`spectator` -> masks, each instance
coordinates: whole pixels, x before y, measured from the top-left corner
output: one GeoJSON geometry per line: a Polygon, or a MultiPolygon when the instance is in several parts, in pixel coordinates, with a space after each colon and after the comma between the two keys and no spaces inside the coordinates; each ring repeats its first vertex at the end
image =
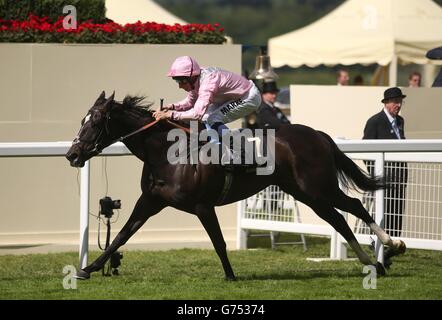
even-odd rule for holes
{"type": "Polygon", "coordinates": [[[408,79],[409,85],[409,87],[420,87],[421,85],[421,81],[422,77],[420,73],[415,71],[410,74],[408,79]]]}
{"type": "Polygon", "coordinates": [[[357,75],[354,79],[353,81],[353,85],[359,86],[363,86],[364,85],[364,81],[362,76],[361,75],[357,75]]]}
{"type": "Polygon", "coordinates": [[[290,122],[284,114],[279,108],[274,105],[279,91],[276,82],[272,81],[270,82],[264,82],[261,89],[261,95],[262,101],[256,113],[256,124],[258,128],[278,128],[282,124],[290,124],[290,122]]]}
{"type": "MultiPolygon", "coordinates": [[[[363,139],[405,139],[404,130],[404,119],[398,115],[401,109],[405,96],[400,89],[395,87],[387,89],[384,93],[384,98],[381,103],[384,103],[384,109],[380,112],[370,118],[367,122],[364,131],[363,139]]],[[[389,182],[389,186],[386,191],[386,197],[388,200],[385,207],[386,218],[385,228],[390,231],[391,236],[400,236],[402,224],[402,215],[404,207],[405,184],[407,179],[406,164],[395,162],[386,162],[386,166],[385,175],[389,182]]]]}
{"type": "MultiPolygon", "coordinates": [[[[270,81],[268,82],[263,82],[261,89],[261,95],[262,101],[257,111],[246,117],[247,127],[253,129],[261,128],[262,129],[278,129],[281,124],[290,124],[290,122],[281,110],[277,107],[274,104],[276,100],[279,90],[275,81],[270,81]]],[[[263,206],[266,207],[268,202],[269,208],[269,214],[273,215],[277,214],[282,191],[278,186],[275,185],[263,190],[263,206]]],[[[279,232],[270,231],[270,234],[272,249],[275,248],[280,235],[279,232]]]]}
{"type": "Polygon", "coordinates": [[[337,85],[340,86],[347,86],[349,83],[349,75],[348,71],[341,69],[339,69],[337,73],[337,85]]]}
{"type": "MultiPolygon", "coordinates": [[[[391,236],[400,237],[402,229],[402,221],[405,204],[405,195],[408,172],[407,171],[407,164],[403,162],[385,162],[384,175],[386,177],[387,187],[385,191],[384,218],[384,228],[391,236]]],[[[382,102],[384,106],[383,110],[371,117],[367,122],[365,126],[363,139],[405,139],[404,128],[404,119],[399,115],[405,96],[399,88],[395,87],[385,90],[382,102]]],[[[388,249],[385,254],[386,266],[390,264],[389,259],[388,249]]]]}

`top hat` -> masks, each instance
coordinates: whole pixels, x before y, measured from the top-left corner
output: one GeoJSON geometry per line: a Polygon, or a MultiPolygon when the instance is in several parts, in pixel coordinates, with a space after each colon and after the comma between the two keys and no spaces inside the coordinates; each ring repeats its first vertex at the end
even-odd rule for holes
{"type": "Polygon", "coordinates": [[[262,89],[262,93],[275,92],[279,92],[279,90],[277,86],[275,81],[270,81],[268,82],[263,82],[262,89]]]}
{"type": "Polygon", "coordinates": [[[397,98],[405,98],[406,96],[407,95],[403,95],[402,91],[397,87],[391,87],[393,88],[388,88],[388,89],[384,91],[384,99],[381,100],[382,103],[385,103],[387,100],[397,98]]]}
{"type": "Polygon", "coordinates": [[[430,50],[426,53],[426,57],[429,59],[436,60],[441,60],[442,58],[442,46],[430,50]]]}

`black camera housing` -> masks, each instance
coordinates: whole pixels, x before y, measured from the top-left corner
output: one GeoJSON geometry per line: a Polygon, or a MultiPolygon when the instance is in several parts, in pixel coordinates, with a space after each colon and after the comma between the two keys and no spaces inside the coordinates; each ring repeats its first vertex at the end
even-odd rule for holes
{"type": "Polygon", "coordinates": [[[99,204],[100,202],[100,214],[105,216],[107,218],[111,218],[113,215],[113,210],[116,209],[120,209],[121,207],[121,200],[114,200],[113,201],[111,197],[105,197],[101,199],[100,198],[99,204]]]}

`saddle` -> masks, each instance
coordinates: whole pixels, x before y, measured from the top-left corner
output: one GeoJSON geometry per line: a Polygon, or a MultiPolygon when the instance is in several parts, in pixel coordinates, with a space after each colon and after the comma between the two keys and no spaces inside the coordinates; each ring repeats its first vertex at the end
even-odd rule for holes
{"type": "MultiPolygon", "coordinates": [[[[209,139],[202,141],[198,141],[197,150],[199,157],[204,156],[209,157],[212,163],[217,163],[231,171],[243,171],[243,170],[256,168],[263,165],[262,158],[267,156],[268,144],[266,132],[264,129],[263,134],[257,135],[256,136],[254,131],[249,129],[234,129],[229,134],[222,136],[219,143],[210,142],[209,139]],[[217,156],[212,154],[212,152],[216,152],[217,156]],[[245,130],[249,130],[246,135],[245,130]]],[[[188,160],[192,155],[193,150],[190,149],[190,138],[188,141],[188,160]]]]}
{"type": "MultiPolygon", "coordinates": [[[[187,159],[188,163],[199,164],[201,159],[201,155],[209,157],[212,163],[219,163],[224,169],[224,181],[223,188],[216,202],[217,205],[221,205],[228,197],[235,177],[241,174],[258,174],[258,168],[268,166],[267,161],[263,163],[262,159],[273,155],[269,154],[267,129],[234,129],[227,135],[221,136],[221,143],[210,142],[210,138],[201,141],[199,134],[206,128],[199,124],[197,141],[191,139],[196,137],[191,136],[190,127],[183,122],[175,123],[168,121],[173,125],[182,129],[187,132],[187,159]],[[193,158],[196,154],[198,159],[193,158]],[[212,155],[213,151],[217,155],[212,155]]],[[[208,163],[205,160],[201,162],[208,163]]]]}
{"type": "Polygon", "coordinates": [[[267,156],[268,146],[267,129],[251,129],[247,128],[237,129],[233,129],[226,134],[219,138],[219,142],[211,142],[209,138],[201,140],[200,134],[206,128],[202,123],[198,123],[198,127],[191,127],[189,122],[167,120],[167,122],[177,128],[184,130],[187,134],[187,154],[186,156],[188,163],[195,164],[200,162],[205,163],[219,164],[229,171],[251,171],[265,164],[264,160],[267,156]],[[199,135],[193,135],[197,129],[199,135]]]}

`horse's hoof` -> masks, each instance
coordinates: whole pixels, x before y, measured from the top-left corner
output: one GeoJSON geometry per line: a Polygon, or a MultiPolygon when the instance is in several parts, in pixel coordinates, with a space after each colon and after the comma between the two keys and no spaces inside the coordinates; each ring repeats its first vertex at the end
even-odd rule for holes
{"type": "Polygon", "coordinates": [[[406,247],[405,243],[401,240],[399,240],[400,243],[398,245],[396,249],[398,254],[404,254],[406,251],[406,247]]]}
{"type": "Polygon", "coordinates": [[[231,276],[225,276],[225,280],[228,281],[235,281],[238,279],[233,275],[231,276]]]}
{"type": "Polygon", "coordinates": [[[81,269],[81,270],[78,271],[74,277],[75,278],[81,280],[85,280],[90,279],[90,273],[87,272],[81,269]]]}
{"type": "Polygon", "coordinates": [[[386,274],[385,268],[384,267],[380,262],[376,262],[376,264],[374,265],[376,268],[377,275],[381,276],[385,276],[386,274]]]}
{"type": "Polygon", "coordinates": [[[390,269],[391,266],[393,262],[392,262],[390,258],[386,258],[385,260],[384,258],[384,265],[385,269],[390,269]]]}

